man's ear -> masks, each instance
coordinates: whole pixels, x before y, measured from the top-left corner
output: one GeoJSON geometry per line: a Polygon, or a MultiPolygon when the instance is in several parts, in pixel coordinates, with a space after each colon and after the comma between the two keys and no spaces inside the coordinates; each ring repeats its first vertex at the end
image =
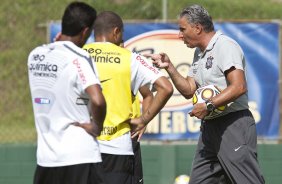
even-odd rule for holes
{"type": "Polygon", "coordinates": [[[119,35],[121,31],[120,28],[116,27],[113,29],[113,36],[116,41],[118,37],[118,35],[119,35]]]}
{"type": "Polygon", "coordinates": [[[88,27],[86,27],[82,29],[80,33],[78,38],[79,40],[78,39],[79,44],[81,47],[85,44],[91,33],[91,29],[88,27]]]}
{"type": "Polygon", "coordinates": [[[200,24],[196,24],[194,27],[195,31],[196,34],[200,34],[203,30],[203,28],[200,24]]]}
{"type": "Polygon", "coordinates": [[[85,27],[82,31],[82,35],[81,33],[83,39],[87,40],[91,33],[91,31],[89,27],[85,27]]]}
{"type": "Polygon", "coordinates": [[[61,41],[60,40],[62,36],[62,32],[58,32],[55,37],[54,39],[53,37],[53,42],[57,41],[61,41]]]}

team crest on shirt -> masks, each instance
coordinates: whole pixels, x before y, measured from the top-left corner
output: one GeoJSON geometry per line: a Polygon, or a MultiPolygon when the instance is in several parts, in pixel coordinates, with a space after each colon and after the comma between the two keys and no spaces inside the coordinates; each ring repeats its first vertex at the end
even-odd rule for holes
{"type": "Polygon", "coordinates": [[[213,61],[214,58],[211,56],[210,55],[207,59],[205,68],[208,69],[210,69],[212,67],[213,61]]]}

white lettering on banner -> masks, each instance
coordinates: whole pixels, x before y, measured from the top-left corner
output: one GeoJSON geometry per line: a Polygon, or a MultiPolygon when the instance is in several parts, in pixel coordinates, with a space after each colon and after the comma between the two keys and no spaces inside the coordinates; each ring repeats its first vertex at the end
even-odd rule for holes
{"type": "Polygon", "coordinates": [[[256,102],[254,101],[249,101],[248,106],[249,104],[249,108],[254,118],[256,123],[260,122],[261,118],[260,112],[258,111],[257,106],[258,106],[256,102]]]}
{"type": "Polygon", "coordinates": [[[160,130],[161,128],[161,133],[172,133],[171,125],[172,126],[171,120],[171,116],[169,112],[165,112],[167,113],[162,113],[160,114],[161,118],[161,126],[160,130]]]}
{"type": "MultiPolygon", "coordinates": [[[[194,133],[198,133],[200,130],[201,122],[202,121],[194,117],[189,117],[191,116],[187,113],[183,111],[161,111],[158,116],[155,117],[148,125],[146,131],[146,133],[153,134],[177,134],[194,133]]],[[[253,101],[250,101],[249,104],[250,110],[252,113],[257,124],[261,120],[261,116],[257,108],[257,103],[253,101]]]]}
{"type": "Polygon", "coordinates": [[[173,130],[173,132],[184,133],[186,133],[186,128],[185,117],[185,113],[181,112],[175,112],[173,115],[172,119],[173,125],[172,124],[173,130]]]}
{"type": "Polygon", "coordinates": [[[190,115],[185,112],[177,111],[173,111],[169,112],[160,112],[159,115],[154,118],[148,125],[146,131],[146,133],[153,134],[160,134],[158,133],[165,134],[177,134],[182,133],[184,134],[189,132],[192,133],[196,133],[200,131],[200,126],[201,122],[197,118],[191,117],[190,116],[190,115]]]}
{"type": "Polygon", "coordinates": [[[151,120],[146,129],[146,133],[150,133],[155,134],[160,133],[159,119],[158,114],[156,117],[151,120]]]}
{"type": "Polygon", "coordinates": [[[189,132],[194,133],[198,132],[200,131],[201,121],[201,120],[194,117],[190,117],[190,116],[189,114],[187,119],[188,119],[187,123],[188,121],[187,125],[189,132]]]}

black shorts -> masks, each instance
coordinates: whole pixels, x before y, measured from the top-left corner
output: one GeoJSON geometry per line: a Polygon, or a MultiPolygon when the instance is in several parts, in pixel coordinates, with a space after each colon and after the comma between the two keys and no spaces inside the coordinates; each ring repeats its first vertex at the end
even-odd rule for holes
{"type": "Polygon", "coordinates": [[[133,173],[134,171],[133,182],[134,180],[133,184],[143,184],[144,180],[143,182],[143,173],[142,164],[141,149],[140,142],[137,141],[137,136],[136,139],[132,139],[132,144],[134,155],[134,169],[133,173]]]}
{"type": "Polygon", "coordinates": [[[134,159],[133,155],[118,155],[106,154],[102,153],[103,167],[104,171],[103,178],[106,184],[132,184],[133,180],[133,166],[134,162],[133,159],[134,159]]]}
{"type": "Polygon", "coordinates": [[[102,175],[103,169],[101,163],[88,163],[84,164],[80,164],[67,166],[57,167],[44,167],[37,165],[37,166],[34,177],[34,184],[106,184],[103,182],[102,175]]]}

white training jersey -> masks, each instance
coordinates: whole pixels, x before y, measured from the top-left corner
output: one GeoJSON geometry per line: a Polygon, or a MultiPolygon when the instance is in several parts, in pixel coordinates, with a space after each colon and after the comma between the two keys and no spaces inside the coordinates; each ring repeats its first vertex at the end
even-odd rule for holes
{"type": "MultiPolygon", "coordinates": [[[[132,52],[131,61],[131,91],[136,95],[140,87],[144,86],[145,85],[152,86],[152,85],[156,80],[164,75],[156,68],[144,57],[139,54],[133,53],[132,52]]],[[[99,140],[101,153],[113,154],[118,155],[133,155],[132,143],[131,138],[130,132],[109,141],[105,141],[99,140]]]]}
{"type": "Polygon", "coordinates": [[[91,85],[97,84],[100,85],[95,67],[91,60],[90,56],[83,50],[71,42],[67,41],[60,41],[53,43],[37,47],[31,52],[28,58],[28,67],[29,81],[31,93],[36,128],[38,137],[37,142],[37,164],[46,167],[51,167],[64,166],[85,163],[92,163],[101,162],[101,157],[97,140],[91,136],[82,128],[72,125],[73,122],[90,122],[89,98],[84,90],[91,85]]]}

